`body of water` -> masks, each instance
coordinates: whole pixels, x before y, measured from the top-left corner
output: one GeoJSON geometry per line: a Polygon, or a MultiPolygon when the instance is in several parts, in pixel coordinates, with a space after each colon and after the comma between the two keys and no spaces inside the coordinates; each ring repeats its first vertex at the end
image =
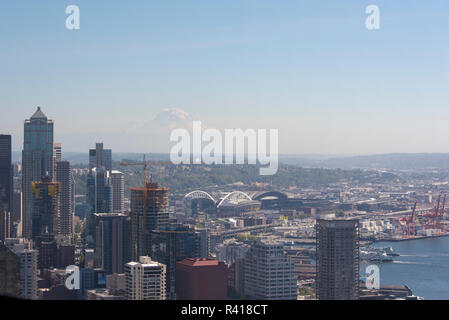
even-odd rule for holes
{"type": "Polygon", "coordinates": [[[372,246],[379,247],[391,246],[400,256],[394,258],[394,262],[382,263],[376,263],[380,269],[380,280],[381,284],[401,285],[407,285],[413,292],[416,296],[420,296],[427,300],[436,299],[440,299],[449,300],[449,237],[442,237],[438,238],[433,238],[395,242],[378,242],[372,246]]]}

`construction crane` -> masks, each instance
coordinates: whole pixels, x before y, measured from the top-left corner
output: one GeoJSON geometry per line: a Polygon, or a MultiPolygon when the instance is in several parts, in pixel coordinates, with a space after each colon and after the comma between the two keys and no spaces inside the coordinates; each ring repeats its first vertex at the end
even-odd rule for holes
{"type": "MultiPolygon", "coordinates": [[[[147,191],[144,189],[152,185],[153,181],[152,180],[152,173],[150,176],[150,182],[148,185],[147,178],[147,172],[148,166],[153,165],[162,165],[171,164],[171,162],[161,161],[146,161],[146,156],[144,153],[143,158],[143,162],[131,163],[125,162],[123,161],[119,164],[122,166],[143,166],[143,189],[144,187],[143,194],[143,225],[146,226],[147,199],[147,191]]],[[[134,245],[135,240],[134,237],[136,231],[134,230],[135,222],[134,220],[135,218],[133,214],[131,214],[131,242],[134,250],[135,250],[134,245]]],[[[146,241],[147,235],[146,228],[143,228],[143,239],[144,237],[143,246],[143,251],[146,255],[146,248],[147,250],[146,241]]]]}
{"type": "Polygon", "coordinates": [[[410,215],[408,216],[403,217],[399,219],[399,222],[402,228],[404,236],[407,237],[412,237],[416,235],[415,230],[415,214],[417,203],[415,201],[413,209],[410,215]]]}
{"type": "MultiPolygon", "coordinates": [[[[122,166],[143,166],[143,187],[147,187],[147,170],[150,165],[167,165],[172,163],[168,161],[148,161],[146,160],[146,156],[144,153],[143,158],[143,162],[130,163],[122,161],[120,164],[122,166]]],[[[150,183],[152,183],[152,174],[150,174],[150,183]]]]}
{"type": "Polygon", "coordinates": [[[420,216],[423,220],[423,226],[427,229],[436,229],[439,224],[440,209],[441,197],[441,193],[438,198],[437,204],[435,208],[435,210],[429,211],[422,215],[420,216]]]}
{"type": "Polygon", "coordinates": [[[441,227],[440,222],[442,218],[444,215],[445,205],[446,199],[446,195],[445,193],[443,200],[442,208],[440,212],[437,215],[435,223],[435,226],[437,230],[441,230],[441,227]]]}

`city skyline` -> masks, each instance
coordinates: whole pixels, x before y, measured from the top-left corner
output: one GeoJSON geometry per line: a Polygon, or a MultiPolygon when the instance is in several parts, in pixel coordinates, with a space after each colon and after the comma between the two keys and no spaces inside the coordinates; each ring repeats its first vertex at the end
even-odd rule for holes
{"type": "Polygon", "coordinates": [[[159,112],[167,107],[183,110],[193,118],[215,128],[279,128],[279,152],[283,154],[373,154],[399,152],[449,152],[447,121],[449,117],[445,102],[449,98],[448,45],[445,37],[449,5],[446,1],[432,1],[432,7],[414,0],[406,5],[383,0],[372,3],[380,7],[380,30],[367,30],[365,26],[367,2],[353,1],[342,3],[302,1],[288,1],[281,4],[265,1],[234,1],[223,3],[177,1],[177,4],[138,2],[133,7],[120,3],[79,1],[81,29],[68,31],[65,27],[65,5],[49,1],[28,4],[7,2],[0,14],[0,33],[4,47],[0,55],[5,67],[0,80],[2,91],[0,103],[9,109],[8,118],[0,120],[1,132],[13,135],[13,151],[21,150],[23,120],[29,117],[36,106],[41,105],[48,117],[56,122],[55,137],[69,151],[84,151],[95,141],[103,141],[117,152],[169,152],[169,135],[154,120],[159,112]]]}

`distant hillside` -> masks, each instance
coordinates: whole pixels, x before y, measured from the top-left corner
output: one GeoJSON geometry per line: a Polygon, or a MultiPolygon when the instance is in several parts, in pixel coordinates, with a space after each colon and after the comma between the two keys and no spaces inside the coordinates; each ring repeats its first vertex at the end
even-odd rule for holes
{"type": "MultiPolygon", "coordinates": [[[[449,154],[443,153],[398,153],[394,154],[366,155],[346,155],[337,156],[313,154],[315,155],[280,155],[279,160],[282,164],[305,168],[354,169],[375,169],[398,170],[415,170],[434,169],[449,170],[449,154]]],[[[86,165],[88,162],[88,151],[84,153],[76,152],[63,152],[63,159],[68,160],[74,165],[86,165]]],[[[132,161],[138,161],[142,160],[143,153],[125,153],[113,152],[113,160],[118,162],[124,159],[132,161]]],[[[147,155],[147,159],[151,161],[169,161],[169,154],[164,154],[153,153],[147,155]]],[[[21,159],[21,152],[13,152],[13,161],[18,163],[21,159]]]]}
{"type": "MultiPolygon", "coordinates": [[[[80,165],[87,165],[89,161],[88,150],[84,153],[80,152],[63,152],[63,160],[67,160],[71,162],[73,166],[80,165]]],[[[118,152],[118,153],[112,152],[113,161],[120,161],[124,159],[132,161],[142,161],[143,153],[122,153],[118,152]]],[[[150,161],[165,161],[169,159],[169,154],[164,154],[153,153],[151,154],[147,154],[147,159],[150,161]]],[[[12,152],[12,162],[21,162],[21,152],[12,152]]]]}
{"type": "Polygon", "coordinates": [[[349,169],[359,168],[366,169],[408,170],[439,169],[445,170],[449,168],[449,154],[437,153],[407,154],[397,154],[392,154],[370,155],[358,156],[336,157],[324,159],[314,159],[304,158],[300,156],[296,157],[281,158],[279,161],[292,165],[307,167],[336,168],[349,169]]]}
{"type": "MultiPolygon", "coordinates": [[[[161,173],[156,169],[149,171],[153,173],[153,178],[163,186],[171,188],[174,191],[181,191],[214,186],[222,186],[239,182],[246,184],[258,182],[270,183],[275,186],[286,187],[290,186],[307,187],[328,185],[333,183],[348,182],[354,185],[370,182],[371,183],[391,183],[401,181],[399,177],[390,173],[362,170],[323,169],[317,168],[303,168],[285,165],[280,166],[277,174],[270,176],[260,176],[258,166],[228,165],[218,165],[214,166],[196,165],[182,166],[169,166],[165,172],[161,173]]],[[[126,167],[121,169],[125,174],[126,187],[140,185],[142,180],[140,169],[126,167]]]]}

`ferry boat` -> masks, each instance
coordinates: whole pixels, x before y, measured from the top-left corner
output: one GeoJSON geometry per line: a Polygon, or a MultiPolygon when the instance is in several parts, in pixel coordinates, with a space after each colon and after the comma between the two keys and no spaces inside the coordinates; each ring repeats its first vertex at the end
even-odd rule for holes
{"type": "Polygon", "coordinates": [[[380,249],[384,252],[389,256],[398,256],[400,255],[396,252],[394,250],[390,245],[389,247],[385,247],[380,249]]]}
{"type": "Polygon", "coordinates": [[[373,248],[369,248],[365,247],[360,249],[360,259],[363,260],[369,261],[386,262],[392,262],[393,260],[392,256],[388,255],[387,254],[386,252],[381,249],[373,248]]]}

